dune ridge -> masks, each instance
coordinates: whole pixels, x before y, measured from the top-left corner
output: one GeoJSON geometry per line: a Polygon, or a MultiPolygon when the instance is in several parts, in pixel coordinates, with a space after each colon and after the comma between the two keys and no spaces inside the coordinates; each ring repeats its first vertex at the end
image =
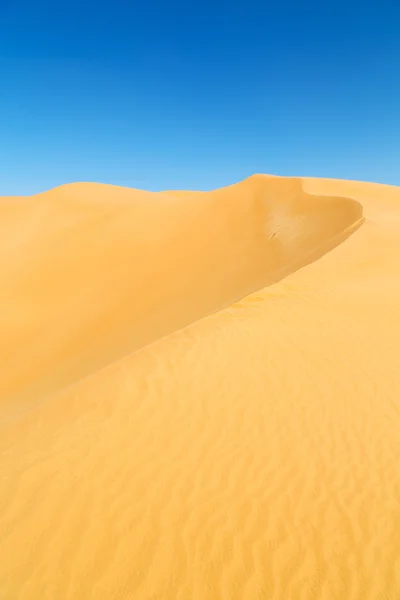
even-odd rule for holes
{"type": "Polygon", "coordinates": [[[313,260],[337,244],[361,223],[362,207],[355,201],[340,197],[315,197],[304,192],[300,180],[256,175],[240,183],[211,192],[169,192],[160,194],[98,184],[69,184],[14,203],[12,199],[0,201],[2,276],[5,283],[0,321],[3,336],[0,342],[0,397],[15,410],[17,402],[29,397],[48,394],[159,338],[185,326],[273,282],[313,260]]]}
{"type": "MultiPolygon", "coordinates": [[[[176,222],[162,223],[147,235],[171,231],[170,242],[188,221],[202,233],[185,237],[208,257],[218,248],[221,270],[231,263],[236,240],[244,261],[229,277],[238,276],[241,289],[220,287],[228,306],[152,342],[91,372],[78,382],[72,368],[67,383],[57,376],[51,394],[31,393],[3,404],[0,443],[0,600],[162,600],[282,600],[397,600],[400,592],[400,473],[400,375],[398,367],[400,344],[400,188],[334,180],[257,178],[207,195],[179,191],[154,195],[113,190],[125,204],[154,202],[177,211],[176,222]],[[290,274],[237,300],[267,264],[272,282],[284,261],[289,261],[290,274]],[[264,180],[281,211],[274,225],[263,199],[264,180]],[[203,238],[209,221],[202,212],[216,214],[213,235],[203,238]],[[194,204],[181,219],[178,198],[194,204]],[[242,277],[255,255],[259,261],[245,281],[242,277]],[[260,214],[271,229],[259,228],[260,214]],[[226,246],[219,245],[222,230],[226,246]]],[[[19,206],[7,212],[16,229],[44,248],[49,207],[34,208],[35,198],[18,200],[19,206]]],[[[114,225],[114,193],[102,187],[99,193],[105,211],[86,223],[94,239],[111,228],[105,254],[111,251],[115,233],[129,212],[114,225]]],[[[200,280],[191,301],[197,310],[217,299],[211,292],[206,301],[209,265],[190,254],[179,265],[191,265],[200,280]]],[[[53,204],[51,208],[72,231],[89,188],[78,186],[82,197],[72,209],[68,187],[56,192],[70,208],[69,218],[53,204]]],[[[18,300],[17,274],[4,305],[12,316],[11,290],[18,300]]],[[[85,294],[76,299],[76,313],[87,319],[85,294]]],[[[19,319],[13,320],[16,349],[35,337],[17,338],[19,319]]],[[[114,258],[130,258],[125,237],[114,258]]],[[[118,329],[124,319],[111,311],[106,318],[118,329]]],[[[60,339],[68,323],[50,320],[60,339]]],[[[171,245],[171,274],[180,248],[171,245]]],[[[14,366],[21,369],[21,385],[28,357],[14,366]]],[[[145,236],[142,220],[134,231],[145,236]]],[[[9,228],[9,248],[16,238],[9,228]]]]}

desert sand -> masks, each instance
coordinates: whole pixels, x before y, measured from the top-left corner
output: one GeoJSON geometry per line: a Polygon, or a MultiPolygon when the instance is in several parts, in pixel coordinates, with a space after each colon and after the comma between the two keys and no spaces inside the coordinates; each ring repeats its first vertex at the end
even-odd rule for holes
{"type": "Polygon", "coordinates": [[[400,188],[347,181],[286,178],[258,175],[234,185],[211,192],[150,192],[90,183],[69,184],[32,197],[0,197],[0,600],[399,600],[400,584],[400,188]]]}

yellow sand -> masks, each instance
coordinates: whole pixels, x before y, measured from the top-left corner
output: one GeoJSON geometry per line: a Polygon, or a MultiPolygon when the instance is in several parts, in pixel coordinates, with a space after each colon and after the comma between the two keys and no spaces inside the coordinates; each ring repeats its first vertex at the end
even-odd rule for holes
{"type": "Polygon", "coordinates": [[[96,184],[71,184],[31,197],[0,199],[0,600],[399,600],[400,584],[400,188],[344,181],[278,178],[258,175],[238,184],[209,193],[181,192],[152,193],[96,184]]]}

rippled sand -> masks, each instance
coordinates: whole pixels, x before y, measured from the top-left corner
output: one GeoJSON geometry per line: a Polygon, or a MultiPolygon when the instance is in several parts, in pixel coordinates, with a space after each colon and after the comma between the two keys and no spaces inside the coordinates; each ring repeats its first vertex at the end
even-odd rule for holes
{"type": "Polygon", "coordinates": [[[400,590],[400,188],[344,181],[278,178],[259,175],[215,192],[167,192],[158,194],[95,184],[71,184],[33,197],[0,199],[0,600],[307,600],[398,600],[400,590]]]}

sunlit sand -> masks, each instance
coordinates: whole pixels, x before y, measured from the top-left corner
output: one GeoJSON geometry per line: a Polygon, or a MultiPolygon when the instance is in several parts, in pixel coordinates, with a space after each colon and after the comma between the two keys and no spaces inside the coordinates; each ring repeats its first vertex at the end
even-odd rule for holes
{"type": "Polygon", "coordinates": [[[69,184],[35,196],[0,198],[0,600],[399,600],[400,584],[400,188],[347,181],[283,178],[260,175],[212,192],[149,192],[90,183],[69,184]]]}

